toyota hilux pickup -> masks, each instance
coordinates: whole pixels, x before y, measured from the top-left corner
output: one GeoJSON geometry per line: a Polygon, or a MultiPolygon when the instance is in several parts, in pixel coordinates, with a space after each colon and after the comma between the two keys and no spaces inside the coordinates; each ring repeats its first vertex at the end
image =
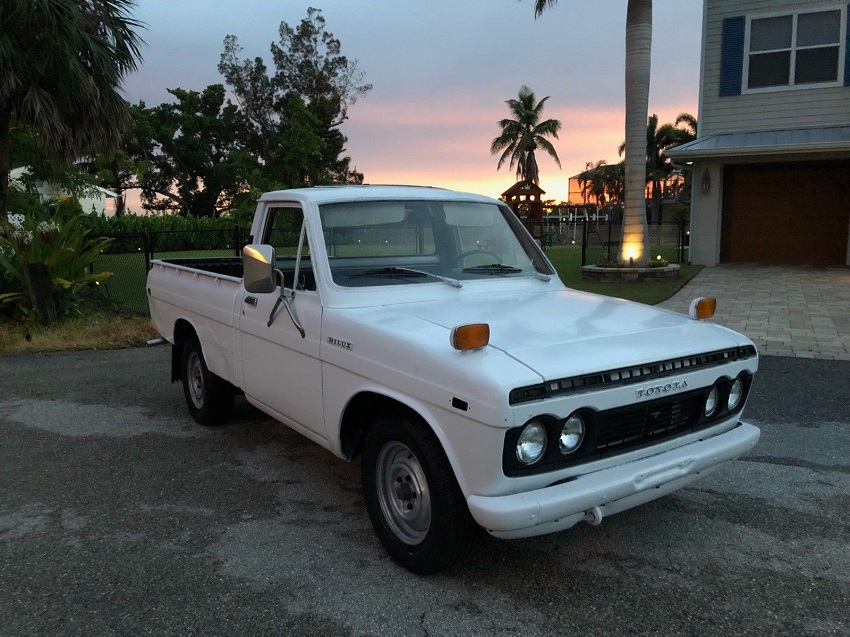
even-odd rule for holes
{"type": "Polygon", "coordinates": [[[236,395],[345,460],[360,458],[364,501],[377,537],[393,559],[416,574],[436,571],[463,555],[479,526],[498,538],[521,538],[565,530],[582,521],[598,525],[605,517],[669,494],[706,476],[750,450],[760,437],[759,429],[740,420],[758,363],[756,348],[745,336],[698,318],[711,310],[712,299],[695,299],[690,316],[565,288],[546,256],[513,212],[499,200],[436,188],[397,186],[338,186],[266,192],[258,203],[249,241],[239,257],[155,260],[146,281],[152,323],[172,347],[171,379],[181,383],[191,417],[206,426],[226,420],[236,395]]]}

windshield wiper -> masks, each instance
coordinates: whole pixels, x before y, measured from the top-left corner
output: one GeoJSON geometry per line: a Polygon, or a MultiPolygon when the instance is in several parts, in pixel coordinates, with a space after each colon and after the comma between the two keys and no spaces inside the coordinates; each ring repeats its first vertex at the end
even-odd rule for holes
{"type": "Polygon", "coordinates": [[[461,288],[462,284],[458,280],[446,277],[423,271],[400,267],[387,267],[377,269],[369,270],[351,275],[349,278],[370,277],[430,277],[444,282],[456,288],[461,288]]]}
{"type": "Polygon", "coordinates": [[[550,281],[550,277],[536,271],[529,271],[516,267],[503,264],[486,264],[464,268],[462,272],[470,273],[500,275],[507,274],[529,274],[542,281],[546,282],[550,281]]]}

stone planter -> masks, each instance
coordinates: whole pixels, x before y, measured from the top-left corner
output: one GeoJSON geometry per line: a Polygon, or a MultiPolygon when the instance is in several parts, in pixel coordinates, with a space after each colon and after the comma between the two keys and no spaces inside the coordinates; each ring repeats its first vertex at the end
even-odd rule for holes
{"type": "Polygon", "coordinates": [[[631,267],[616,268],[595,266],[582,266],[582,278],[587,281],[608,282],[633,281],[647,281],[678,277],[680,273],[680,264],[671,264],[664,267],[629,268],[631,267]]]}

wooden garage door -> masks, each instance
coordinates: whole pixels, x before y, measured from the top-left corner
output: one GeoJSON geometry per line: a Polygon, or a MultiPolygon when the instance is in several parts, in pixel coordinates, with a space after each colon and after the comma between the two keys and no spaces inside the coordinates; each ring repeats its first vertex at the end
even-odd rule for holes
{"type": "Polygon", "coordinates": [[[850,161],[744,165],[726,165],[724,172],[724,188],[721,239],[721,262],[751,262],[797,264],[842,265],[847,263],[848,223],[850,212],[850,161]]]}

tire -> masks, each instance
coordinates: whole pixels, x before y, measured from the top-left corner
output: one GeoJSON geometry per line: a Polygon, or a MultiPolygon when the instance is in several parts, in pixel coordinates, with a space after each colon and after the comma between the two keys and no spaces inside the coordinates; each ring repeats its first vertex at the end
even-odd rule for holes
{"type": "Polygon", "coordinates": [[[365,438],[362,459],[362,484],[366,505],[374,530],[385,549],[396,562],[411,572],[424,575],[434,573],[461,559],[471,542],[475,526],[445,454],[437,438],[426,425],[402,415],[377,421],[365,438]]]}
{"type": "Polygon", "coordinates": [[[189,411],[194,420],[203,425],[208,426],[221,424],[233,410],[235,392],[232,385],[208,370],[200,345],[196,337],[184,343],[182,361],[182,380],[184,395],[189,411]]]}

